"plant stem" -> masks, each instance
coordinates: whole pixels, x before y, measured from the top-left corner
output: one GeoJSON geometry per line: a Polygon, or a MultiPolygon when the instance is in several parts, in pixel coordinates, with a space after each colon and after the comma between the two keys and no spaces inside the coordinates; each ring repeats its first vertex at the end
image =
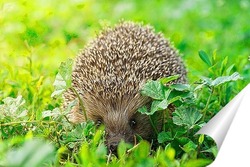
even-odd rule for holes
{"type": "Polygon", "coordinates": [[[206,103],[205,107],[202,111],[203,115],[203,119],[202,119],[204,122],[205,118],[208,108],[208,106],[210,102],[212,95],[214,91],[214,87],[212,87],[211,90],[211,92],[206,103]]]}
{"type": "Polygon", "coordinates": [[[110,152],[108,155],[108,156],[107,160],[106,165],[110,165],[109,164],[111,160],[111,157],[112,153],[110,152]]]}
{"type": "Polygon", "coordinates": [[[76,90],[72,87],[70,89],[75,93],[79,101],[81,109],[82,109],[84,116],[86,122],[88,120],[87,117],[86,111],[82,100],[80,96],[76,90]]]}
{"type": "Polygon", "coordinates": [[[138,147],[139,143],[135,145],[131,148],[127,150],[127,153],[129,153],[133,151],[134,149],[138,147]]]}
{"type": "Polygon", "coordinates": [[[150,122],[156,134],[158,135],[158,130],[157,130],[153,121],[151,117],[152,116],[149,116],[150,122]]]}
{"type": "Polygon", "coordinates": [[[163,126],[163,130],[165,133],[166,128],[165,125],[166,119],[166,115],[167,109],[163,111],[163,122],[162,120],[163,126]]]}

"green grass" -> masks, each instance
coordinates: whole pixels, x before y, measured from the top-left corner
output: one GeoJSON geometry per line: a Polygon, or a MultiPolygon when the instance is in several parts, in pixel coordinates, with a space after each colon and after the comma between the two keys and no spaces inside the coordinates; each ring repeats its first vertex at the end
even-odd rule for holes
{"type": "MultiPolygon", "coordinates": [[[[46,166],[91,166],[91,162],[95,166],[126,166],[170,166],[204,166],[212,161],[217,153],[214,143],[210,138],[202,136],[194,136],[195,132],[237,94],[244,86],[250,82],[250,65],[249,61],[250,29],[248,18],[250,18],[250,2],[246,0],[236,1],[184,1],[165,0],[149,1],[136,0],[120,1],[112,0],[108,2],[103,0],[97,1],[69,1],[57,0],[51,1],[47,0],[41,1],[10,0],[0,2],[0,151],[0,165],[9,166],[41,166],[47,164],[46,166]],[[116,24],[120,20],[129,20],[142,22],[152,25],[157,31],[162,33],[171,40],[180,53],[187,67],[189,82],[188,88],[170,88],[175,96],[182,94],[183,105],[179,103],[177,98],[171,101],[180,107],[167,122],[165,130],[158,134],[159,148],[152,151],[148,142],[142,142],[134,147],[121,142],[118,152],[118,158],[108,154],[103,142],[103,131],[95,129],[91,122],[75,125],[70,124],[65,117],[66,111],[60,111],[61,98],[50,98],[55,89],[53,85],[61,63],[67,61],[68,58],[74,58],[83,47],[100,32],[103,27],[116,24]],[[13,157],[19,157],[15,162],[13,157]],[[191,119],[187,116],[192,113],[191,119]],[[238,75],[242,77],[240,81],[238,75]]],[[[159,107],[143,112],[157,112],[159,107]]],[[[164,97],[163,101],[169,100],[173,97],[164,97]]]]}

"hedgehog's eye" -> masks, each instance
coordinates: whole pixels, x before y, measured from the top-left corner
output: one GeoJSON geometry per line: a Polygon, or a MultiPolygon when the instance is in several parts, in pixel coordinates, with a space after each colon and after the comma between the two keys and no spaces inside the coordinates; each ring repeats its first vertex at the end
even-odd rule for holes
{"type": "Polygon", "coordinates": [[[96,124],[97,128],[98,127],[102,124],[102,119],[98,118],[100,119],[97,119],[96,124]]]}
{"type": "Polygon", "coordinates": [[[130,126],[131,128],[135,128],[135,127],[137,123],[135,119],[131,119],[130,122],[130,126]]]}

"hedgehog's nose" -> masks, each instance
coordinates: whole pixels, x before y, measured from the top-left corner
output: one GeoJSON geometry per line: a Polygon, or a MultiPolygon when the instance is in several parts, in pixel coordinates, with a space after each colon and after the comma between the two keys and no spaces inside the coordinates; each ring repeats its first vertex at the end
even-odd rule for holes
{"type": "Polygon", "coordinates": [[[108,147],[109,147],[110,152],[111,152],[116,155],[117,155],[117,152],[118,142],[114,142],[110,143],[108,147]]]}

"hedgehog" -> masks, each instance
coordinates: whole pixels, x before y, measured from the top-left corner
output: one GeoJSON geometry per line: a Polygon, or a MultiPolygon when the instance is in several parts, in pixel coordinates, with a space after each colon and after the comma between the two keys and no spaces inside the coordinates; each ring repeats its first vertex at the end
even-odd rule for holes
{"type": "MultiPolygon", "coordinates": [[[[151,141],[156,137],[153,128],[147,115],[137,112],[139,108],[150,103],[151,99],[141,95],[140,91],[143,85],[149,80],[156,80],[160,78],[175,75],[180,76],[173,83],[186,83],[186,69],[177,51],[168,40],[167,41],[161,33],[156,33],[152,26],[126,21],[128,22],[121,22],[112,27],[105,28],[95,39],[88,44],[84,48],[75,59],[72,75],[72,85],[82,100],[85,110],[88,119],[92,120],[98,125],[103,124],[105,127],[105,142],[110,152],[116,152],[118,144],[121,140],[132,144],[136,142],[136,135],[146,140],[151,141]]],[[[74,123],[78,123],[86,121],[84,117],[83,110],[78,102],[72,109],[68,115],[68,119],[74,123]]],[[[77,98],[76,94],[70,89],[64,93],[64,107],[77,98]]],[[[161,128],[163,117],[159,114],[153,117],[157,125],[157,129],[161,128]]]]}

